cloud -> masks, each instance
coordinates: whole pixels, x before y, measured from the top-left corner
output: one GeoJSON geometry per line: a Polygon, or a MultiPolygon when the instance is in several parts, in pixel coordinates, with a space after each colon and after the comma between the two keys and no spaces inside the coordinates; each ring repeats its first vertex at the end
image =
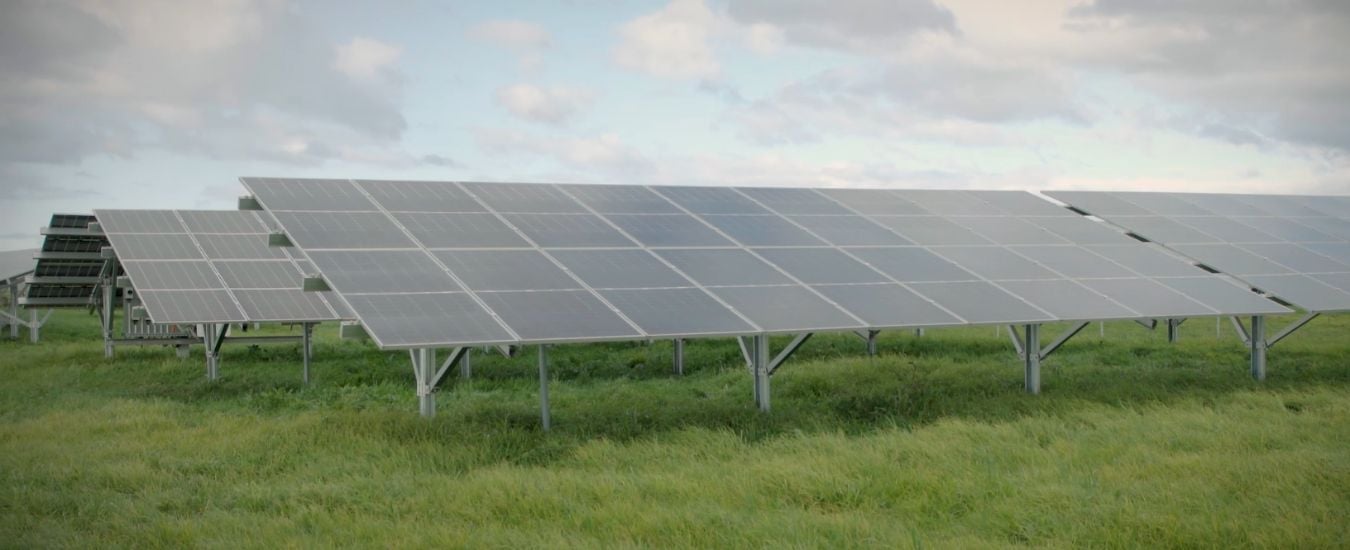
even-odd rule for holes
{"type": "Polygon", "coordinates": [[[575,88],[563,87],[542,87],[526,84],[517,84],[498,89],[495,95],[497,102],[517,117],[533,122],[556,126],[565,124],[580,111],[591,103],[594,95],[589,92],[575,88]]]}
{"type": "Polygon", "coordinates": [[[0,162],[73,163],[95,156],[134,156],[139,150],[158,149],[218,159],[255,159],[310,163],[396,147],[407,125],[401,111],[401,76],[397,66],[398,48],[368,37],[336,41],[318,32],[280,0],[222,0],[193,3],[190,8],[174,2],[43,2],[20,0],[0,20],[0,97],[0,162]]]}
{"type": "Polygon", "coordinates": [[[845,3],[822,0],[731,0],[727,12],[734,21],[750,26],[752,32],[767,34],[766,28],[777,29],[787,41],[808,46],[867,51],[884,51],[902,46],[912,36],[921,32],[956,33],[955,18],[949,10],[929,0],[856,0],[845,3]]]}
{"type": "Polygon", "coordinates": [[[624,178],[638,177],[650,173],[653,167],[651,161],[638,151],[625,143],[615,133],[606,133],[595,136],[545,136],[533,133],[491,128],[480,128],[474,132],[480,148],[491,154],[506,156],[544,157],[565,166],[598,176],[624,178]]]}
{"type": "Polygon", "coordinates": [[[614,51],[614,60],[619,66],[659,77],[676,79],[713,77],[721,71],[709,41],[719,22],[718,17],[700,0],[674,0],[656,12],[638,17],[622,25],[618,32],[620,41],[614,51]]]}
{"type": "Polygon", "coordinates": [[[1344,53],[1350,33],[1350,3],[1318,0],[1290,0],[1282,2],[1234,2],[1215,0],[1175,3],[1134,0],[1102,0],[1074,8],[1067,12],[1066,25],[1083,36],[1115,36],[1136,46],[1081,60],[1086,67],[1119,71],[1147,90],[1185,102],[1195,109],[1221,117],[1226,127],[1310,146],[1350,151],[1350,104],[1343,99],[1350,95],[1350,72],[1344,71],[1344,53]]]}
{"type": "Polygon", "coordinates": [[[550,35],[541,25],[519,20],[492,20],[477,24],[468,31],[468,36],[473,39],[507,49],[519,55],[521,64],[527,67],[534,67],[542,63],[542,52],[550,47],[552,40],[550,35]]]}
{"type": "Polygon", "coordinates": [[[337,46],[333,67],[339,71],[354,79],[366,81],[389,80],[394,73],[394,66],[403,51],[399,48],[370,38],[358,37],[348,43],[337,46]]]}

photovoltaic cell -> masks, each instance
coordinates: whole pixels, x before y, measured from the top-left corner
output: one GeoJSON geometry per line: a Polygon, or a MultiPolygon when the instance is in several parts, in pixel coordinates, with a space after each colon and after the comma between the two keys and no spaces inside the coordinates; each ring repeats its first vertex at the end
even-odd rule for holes
{"type": "Polygon", "coordinates": [[[744,188],[737,188],[742,193],[777,213],[786,215],[801,214],[826,214],[845,215],[853,213],[826,197],[821,195],[810,189],[790,188],[744,188]]]}
{"type": "Polygon", "coordinates": [[[1091,278],[1132,277],[1138,275],[1122,266],[1080,247],[1072,246],[1020,246],[1012,248],[1015,252],[1066,277],[1075,279],[1091,278]]]}
{"type": "Polygon", "coordinates": [[[506,219],[540,247],[623,247],[636,245],[599,217],[589,214],[505,214],[506,219]]]}
{"type": "Polygon", "coordinates": [[[770,214],[767,210],[745,196],[729,188],[703,187],[683,187],[659,186],[652,189],[694,214],[770,214]]]}
{"type": "Polygon", "coordinates": [[[970,281],[979,277],[924,248],[912,247],[886,247],[882,248],[849,248],[849,252],[883,273],[900,282],[970,281]]]}
{"type": "Polygon", "coordinates": [[[511,251],[438,251],[434,254],[472,291],[543,290],[576,289],[582,286],[540,252],[532,250],[511,251]]]}
{"type": "Polygon", "coordinates": [[[803,246],[824,245],[827,244],[782,218],[770,215],[757,216],[751,215],[704,215],[704,219],[741,244],[747,246],[803,246]]]}
{"type": "Polygon", "coordinates": [[[792,284],[792,280],[770,265],[744,250],[736,249],[663,249],[655,252],[682,272],[704,286],[735,285],[759,285],[792,284]]]}
{"type": "Polygon", "coordinates": [[[922,245],[959,245],[994,244],[989,240],[953,222],[938,216],[879,216],[871,218],[875,221],[893,230],[914,243],[922,245]]]}
{"type": "Polygon", "coordinates": [[[476,197],[498,212],[523,213],[586,213],[586,208],[553,185],[541,184],[503,184],[481,183],[464,183],[463,186],[476,197]]]}
{"type": "Polygon", "coordinates": [[[363,251],[312,251],[308,255],[333,288],[345,294],[387,292],[411,293],[448,292],[463,290],[430,258],[420,251],[387,251],[367,250],[363,251]]]}
{"type": "Polygon", "coordinates": [[[288,260],[275,260],[273,261],[218,261],[212,262],[224,281],[230,288],[243,289],[293,289],[302,287],[303,273],[301,269],[288,260]]]}
{"type": "Polygon", "coordinates": [[[454,184],[417,181],[358,180],[358,185],[388,212],[428,212],[445,213],[486,212],[485,208],[454,184]]]}
{"type": "Polygon", "coordinates": [[[254,193],[268,210],[274,212],[293,210],[300,211],[373,211],[377,208],[351,181],[343,180],[253,178],[243,178],[242,181],[248,189],[254,193]]]}
{"type": "Polygon", "coordinates": [[[1084,217],[1074,215],[1077,217],[1040,217],[1024,218],[1028,222],[1047,230],[1075,244],[1134,244],[1138,242],[1125,234],[1103,223],[1092,221],[1084,217]]]}
{"type": "Polygon", "coordinates": [[[995,243],[1005,245],[1032,245],[1067,244],[1068,241],[1030,223],[1011,217],[972,217],[955,218],[957,223],[995,243]]]}
{"type": "Polygon", "coordinates": [[[605,217],[644,246],[653,247],[685,247],[734,246],[732,242],[707,225],[693,217],[684,214],[666,215],[630,215],[610,214],[605,217]]]}
{"type": "Polygon", "coordinates": [[[567,185],[560,188],[596,212],[604,214],[612,213],[619,214],[672,214],[681,211],[669,201],[648,189],[641,187],[610,185],[567,185]]]}
{"type": "Polygon", "coordinates": [[[268,232],[267,228],[260,223],[257,217],[248,212],[230,211],[182,211],[178,212],[188,230],[193,233],[244,234],[264,234],[268,232]]]}
{"type": "Polygon", "coordinates": [[[255,259],[259,260],[270,259],[280,260],[287,258],[282,248],[268,246],[268,237],[264,235],[224,235],[203,234],[194,236],[208,259],[255,259]]]}
{"type": "Polygon", "coordinates": [[[748,287],[719,287],[710,290],[734,309],[766,331],[775,332],[784,332],[860,328],[864,325],[806,288],[799,286],[752,286],[748,287]]]}
{"type": "Polygon", "coordinates": [[[405,294],[345,295],[353,311],[381,347],[402,347],[456,345],[484,345],[514,343],[514,337],[484,309],[465,293],[448,293],[444,294],[405,294]]]}
{"type": "Polygon", "coordinates": [[[701,290],[692,288],[675,288],[671,289],[617,289],[600,291],[603,297],[624,313],[646,333],[653,336],[672,336],[710,334],[750,334],[758,331],[731,311],[701,290]]]}
{"type": "Polygon", "coordinates": [[[870,284],[866,285],[822,285],[812,287],[817,291],[862,319],[872,328],[926,327],[962,324],[961,320],[902,286],[894,284],[870,284]]]}
{"type": "Polygon", "coordinates": [[[161,210],[98,210],[98,216],[99,222],[105,233],[165,233],[184,234],[186,230],[173,211],[161,210]]]}
{"type": "Polygon", "coordinates": [[[317,294],[297,289],[260,289],[258,290],[235,290],[234,295],[249,320],[262,322],[273,321],[314,321],[333,320],[334,314],[317,294]]]}
{"type": "Polygon", "coordinates": [[[1216,314],[1216,310],[1210,308],[1152,280],[1139,278],[1135,279],[1096,279],[1080,281],[1082,284],[1132,309],[1145,317],[1163,318],[1208,316],[1216,314]]]}
{"type": "Polygon", "coordinates": [[[620,317],[588,291],[555,291],[505,292],[489,292],[480,294],[480,298],[509,326],[523,339],[538,341],[586,340],[614,340],[640,337],[639,333],[620,317]]]}
{"type": "Polygon", "coordinates": [[[1218,276],[1163,278],[1156,280],[1166,286],[1213,308],[1220,311],[1241,311],[1251,314],[1280,314],[1287,313],[1286,309],[1270,300],[1260,296],[1246,288],[1240,287],[1218,276]]]}
{"type": "Polygon", "coordinates": [[[1011,281],[1001,282],[1000,286],[1030,303],[1062,320],[1092,320],[1129,318],[1138,317],[1139,314],[1074,281],[1062,280],[1011,281]]]}
{"type": "Polygon", "coordinates": [[[1291,270],[1268,260],[1232,245],[1218,244],[1207,244],[1203,245],[1175,245],[1174,249],[1207,265],[1220,271],[1237,275],[1247,275],[1291,273],[1291,270]]]}
{"type": "Polygon", "coordinates": [[[1350,294],[1309,276],[1290,274],[1288,275],[1260,275],[1242,276],[1243,280],[1248,282],[1260,289],[1285,301],[1296,304],[1316,304],[1311,309],[1318,311],[1340,311],[1350,309],[1350,294]]]}
{"type": "Polygon", "coordinates": [[[426,248],[530,248],[529,243],[516,232],[491,213],[398,213],[393,216],[426,248]]]}
{"type": "Polygon", "coordinates": [[[874,283],[890,282],[883,275],[834,248],[767,248],[754,250],[761,256],[796,278],[807,284],[874,283]]]}
{"type": "Polygon", "coordinates": [[[200,290],[223,289],[224,285],[208,263],[204,261],[125,261],[121,264],[135,283],[138,290],[200,290]]]}
{"type": "Polygon", "coordinates": [[[968,247],[933,247],[932,251],[984,278],[991,280],[1055,279],[1063,277],[1052,272],[1040,265],[1017,255],[1005,248],[989,246],[972,246],[968,247]]]}
{"type": "Polygon", "coordinates": [[[1017,297],[987,282],[972,281],[974,282],[950,282],[916,283],[910,285],[915,291],[942,305],[971,324],[1008,324],[1041,322],[1055,320],[1052,316],[1036,308],[1017,297]]]}
{"type": "Polygon", "coordinates": [[[818,191],[856,212],[865,215],[923,215],[929,213],[918,206],[886,190],[876,189],[822,189],[818,191]]]}
{"type": "Polygon", "coordinates": [[[557,250],[549,253],[593,289],[623,289],[675,287],[692,286],[689,281],[646,251],[638,249],[617,250],[607,249],[603,250],[557,250]]]}
{"type": "Polygon", "coordinates": [[[126,234],[115,237],[115,248],[121,260],[195,260],[203,258],[202,253],[190,237],[185,234],[176,235],[170,234],[126,234]]]}
{"type": "Polygon", "coordinates": [[[286,228],[287,233],[295,244],[306,249],[365,249],[388,248],[416,248],[415,244],[385,214],[377,212],[275,212],[276,219],[286,228]]]}
{"type": "Polygon", "coordinates": [[[147,290],[137,293],[149,311],[155,312],[154,321],[163,324],[182,324],[244,322],[248,320],[231,299],[229,294],[223,290],[147,290]]]}
{"type": "Polygon", "coordinates": [[[792,221],[833,245],[842,246],[896,245],[914,244],[884,227],[861,216],[827,216],[790,216],[792,221]]]}

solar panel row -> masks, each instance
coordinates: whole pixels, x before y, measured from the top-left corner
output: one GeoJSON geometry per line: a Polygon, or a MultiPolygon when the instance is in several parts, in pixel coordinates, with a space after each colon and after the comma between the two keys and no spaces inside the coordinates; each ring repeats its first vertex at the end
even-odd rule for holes
{"type": "Polygon", "coordinates": [[[1160,250],[1027,193],[1009,192],[676,187],[272,179],[244,178],[243,183],[352,308],[379,344],[387,348],[695,336],[928,326],[1287,312],[1284,308],[1160,250]]]}
{"type": "Polygon", "coordinates": [[[1048,193],[1053,197],[1170,248],[1220,272],[1230,274],[1255,287],[1312,312],[1350,310],[1350,198],[1338,197],[1121,192],[1065,192],[1048,193]]]}
{"type": "Polygon", "coordinates": [[[270,231],[267,213],[234,211],[100,210],[95,214],[153,322],[164,324],[325,321],[344,318],[342,307],[335,308],[336,297],[301,291],[304,273],[289,251],[267,246],[267,236],[270,231]]]}

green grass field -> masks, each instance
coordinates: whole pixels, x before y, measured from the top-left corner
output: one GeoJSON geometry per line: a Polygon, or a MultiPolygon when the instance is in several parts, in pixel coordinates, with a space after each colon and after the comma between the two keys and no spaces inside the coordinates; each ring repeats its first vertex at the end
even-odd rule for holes
{"type": "Polygon", "coordinates": [[[448,379],[440,391],[438,418],[420,419],[407,356],[336,338],[333,327],[320,329],[313,385],[301,386],[298,346],[226,347],[221,381],[207,383],[200,348],[187,361],[162,348],[120,348],[117,360],[104,360],[94,318],[75,311],[54,316],[40,345],[0,341],[0,545],[15,547],[295,547],[299,546],[652,547],[1217,547],[1346,548],[1350,537],[1350,315],[1319,319],[1271,351],[1269,380],[1259,384],[1249,378],[1247,352],[1228,326],[1219,340],[1212,320],[1191,320],[1177,345],[1130,322],[1090,328],[1044,363],[1042,396],[1023,394],[1020,362],[993,328],[931,330],[925,337],[883,332],[879,356],[869,359],[856,336],[832,335],[813,338],[773,379],[773,413],[755,412],[750,381],[733,340],[692,342],[684,378],[670,374],[671,348],[665,343],[567,346],[552,349],[553,432],[538,429],[537,381],[532,352],[515,359],[475,355],[473,380],[448,379]]]}

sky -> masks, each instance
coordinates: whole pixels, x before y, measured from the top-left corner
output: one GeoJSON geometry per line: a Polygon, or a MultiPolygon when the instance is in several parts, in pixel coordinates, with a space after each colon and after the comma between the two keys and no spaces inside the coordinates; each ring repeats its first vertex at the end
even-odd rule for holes
{"type": "Polygon", "coordinates": [[[218,0],[9,0],[0,7],[0,250],[35,246],[51,213],[111,208],[235,208],[242,176],[738,185],[1137,190],[1350,194],[1350,3],[1343,0],[732,0],[487,2],[218,0]]]}

